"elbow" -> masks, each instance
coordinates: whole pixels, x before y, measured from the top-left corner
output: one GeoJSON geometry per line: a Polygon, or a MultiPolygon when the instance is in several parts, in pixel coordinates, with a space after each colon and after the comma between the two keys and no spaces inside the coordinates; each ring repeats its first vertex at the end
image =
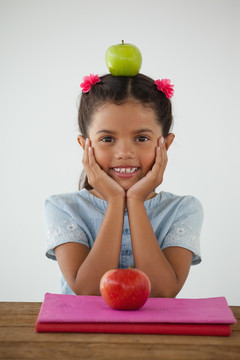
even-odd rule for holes
{"type": "Polygon", "coordinates": [[[178,292],[175,292],[171,291],[173,292],[168,292],[164,293],[160,296],[158,297],[167,298],[175,298],[177,296],[178,292]]]}
{"type": "Polygon", "coordinates": [[[150,297],[161,298],[175,298],[177,295],[177,293],[173,292],[155,292],[157,293],[152,293],[151,292],[150,297]]]}
{"type": "Polygon", "coordinates": [[[92,291],[87,290],[89,289],[75,289],[75,291],[73,290],[75,294],[79,296],[79,295],[92,296],[99,296],[101,295],[100,292],[90,290],[92,291]]]}
{"type": "Polygon", "coordinates": [[[179,291],[180,291],[178,287],[173,287],[175,288],[156,289],[155,288],[155,292],[154,289],[153,289],[150,294],[150,297],[163,298],[174,298],[178,295],[179,291]]]}
{"type": "Polygon", "coordinates": [[[92,287],[88,286],[85,284],[80,285],[80,284],[73,283],[70,287],[75,294],[76,295],[94,296],[98,296],[102,294],[100,294],[100,289],[96,289],[92,287]]]}

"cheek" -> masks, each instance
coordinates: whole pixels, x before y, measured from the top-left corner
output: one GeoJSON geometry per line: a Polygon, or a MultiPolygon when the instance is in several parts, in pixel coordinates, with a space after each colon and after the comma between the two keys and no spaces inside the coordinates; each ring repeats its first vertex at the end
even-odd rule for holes
{"type": "Polygon", "coordinates": [[[95,158],[98,164],[103,168],[108,165],[111,159],[111,152],[108,150],[99,146],[95,146],[94,149],[95,158]]]}
{"type": "Polygon", "coordinates": [[[142,167],[147,168],[145,169],[150,170],[152,167],[155,161],[155,155],[156,157],[155,150],[156,149],[148,149],[148,150],[143,152],[141,155],[141,163],[142,167]]]}

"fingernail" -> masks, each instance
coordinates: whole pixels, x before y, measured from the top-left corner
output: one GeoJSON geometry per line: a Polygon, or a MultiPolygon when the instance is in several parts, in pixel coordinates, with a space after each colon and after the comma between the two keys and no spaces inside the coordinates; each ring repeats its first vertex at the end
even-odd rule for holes
{"type": "Polygon", "coordinates": [[[89,138],[87,138],[86,141],[86,145],[89,145],[89,138]]]}
{"type": "Polygon", "coordinates": [[[164,143],[164,137],[161,137],[161,140],[160,140],[163,145],[164,143]]]}

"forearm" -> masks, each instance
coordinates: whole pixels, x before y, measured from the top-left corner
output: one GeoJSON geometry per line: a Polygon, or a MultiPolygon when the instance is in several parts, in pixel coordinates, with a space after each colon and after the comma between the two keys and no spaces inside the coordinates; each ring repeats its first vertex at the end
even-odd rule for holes
{"type": "Polygon", "coordinates": [[[99,295],[99,285],[102,275],[107,271],[118,267],[121,247],[123,223],[125,203],[125,199],[109,203],[101,226],[92,248],[87,256],[80,266],[76,275],[74,287],[77,294],[99,295]]]}
{"type": "Polygon", "coordinates": [[[160,248],[145,209],[144,203],[134,199],[129,199],[127,207],[128,207],[129,221],[131,234],[132,246],[136,268],[137,268],[145,272],[148,276],[151,282],[151,292],[150,296],[155,297],[175,297],[180,289],[179,288],[179,284],[175,272],[160,248]]]}

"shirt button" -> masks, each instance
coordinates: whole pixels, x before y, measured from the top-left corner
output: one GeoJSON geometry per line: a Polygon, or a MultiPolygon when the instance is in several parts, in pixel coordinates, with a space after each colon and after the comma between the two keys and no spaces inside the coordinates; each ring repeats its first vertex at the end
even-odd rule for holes
{"type": "Polygon", "coordinates": [[[127,235],[129,234],[129,229],[125,228],[123,231],[124,234],[127,235]]]}
{"type": "Polygon", "coordinates": [[[130,256],[132,253],[133,252],[129,249],[126,249],[125,251],[125,255],[130,256]]]}
{"type": "Polygon", "coordinates": [[[124,256],[128,256],[132,255],[132,250],[130,249],[125,249],[121,250],[121,255],[124,256]]]}

